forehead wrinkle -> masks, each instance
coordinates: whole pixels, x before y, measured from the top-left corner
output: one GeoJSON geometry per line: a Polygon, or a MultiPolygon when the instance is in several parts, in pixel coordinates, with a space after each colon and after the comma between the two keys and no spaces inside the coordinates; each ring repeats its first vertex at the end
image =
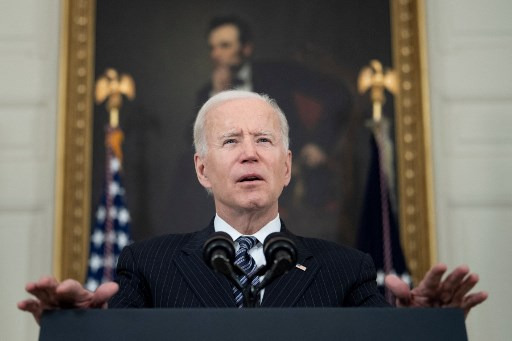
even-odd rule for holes
{"type": "Polygon", "coordinates": [[[232,137],[236,136],[240,136],[242,135],[242,131],[239,129],[232,128],[234,129],[230,129],[226,132],[222,133],[219,134],[219,138],[232,137]]]}
{"type": "MultiPolygon", "coordinates": [[[[257,112],[256,115],[261,117],[262,116],[266,116],[261,118],[273,127],[270,129],[265,129],[266,127],[258,127],[253,130],[248,133],[253,136],[257,136],[266,135],[274,137],[279,138],[280,132],[280,122],[277,123],[279,127],[274,127],[275,121],[279,119],[275,111],[271,110],[267,111],[268,108],[265,108],[265,114],[271,113],[270,117],[262,113],[264,112],[257,112]],[[270,119],[271,122],[266,121],[270,119]]],[[[220,114],[224,112],[220,107],[230,103],[235,102],[239,100],[253,100],[262,101],[263,105],[267,105],[266,102],[258,98],[242,98],[238,99],[234,99],[219,103],[211,108],[205,116],[205,126],[208,126],[208,121],[213,120],[217,112],[220,114]]],[[[226,131],[217,133],[215,138],[220,139],[225,137],[229,137],[240,136],[244,134],[244,128],[238,127],[229,127],[232,123],[230,119],[227,127],[223,127],[227,129],[226,131]]],[[[225,123],[220,125],[225,125],[225,123]]]]}

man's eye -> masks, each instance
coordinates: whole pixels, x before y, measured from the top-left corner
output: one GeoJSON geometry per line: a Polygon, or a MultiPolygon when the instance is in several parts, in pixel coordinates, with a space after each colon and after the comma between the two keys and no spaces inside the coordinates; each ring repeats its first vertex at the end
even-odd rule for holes
{"type": "Polygon", "coordinates": [[[269,142],[267,143],[273,142],[268,138],[260,138],[259,137],[258,142],[266,143],[269,142]]]}
{"type": "Polygon", "coordinates": [[[237,143],[236,142],[236,140],[234,139],[228,139],[223,142],[224,145],[229,144],[237,143]]]}

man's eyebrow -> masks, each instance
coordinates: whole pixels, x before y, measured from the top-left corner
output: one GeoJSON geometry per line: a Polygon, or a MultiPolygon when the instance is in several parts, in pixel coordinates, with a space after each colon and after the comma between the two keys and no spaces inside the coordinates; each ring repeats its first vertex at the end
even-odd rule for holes
{"type": "Polygon", "coordinates": [[[219,134],[219,139],[227,138],[232,137],[237,137],[242,135],[243,134],[239,131],[232,130],[234,131],[229,131],[224,133],[220,135],[219,134]]]}
{"type": "Polygon", "coordinates": [[[271,136],[273,137],[274,135],[272,131],[264,130],[262,130],[260,131],[255,132],[251,135],[258,136],[271,136]]]}
{"type": "MultiPolygon", "coordinates": [[[[240,131],[232,130],[234,131],[230,131],[220,134],[217,139],[221,139],[234,137],[238,137],[242,136],[242,132],[240,131]]],[[[250,135],[257,137],[262,136],[267,136],[274,137],[274,133],[272,131],[266,130],[260,130],[262,131],[258,131],[250,133],[250,135]]]]}

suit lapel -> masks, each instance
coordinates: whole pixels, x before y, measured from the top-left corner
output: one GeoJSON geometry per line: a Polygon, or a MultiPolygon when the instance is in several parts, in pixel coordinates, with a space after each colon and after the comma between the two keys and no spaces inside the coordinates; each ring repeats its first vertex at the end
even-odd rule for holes
{"type": "Polygon", "coordinates": [[[321,265],[316,261],[311,253],[297,237],[286,230],[282,221],[282,232],[286,233],[296,244],[298,253],[298,258],[297,265],[302,265],[305,269],[305,271],[295,267],[287,273],[274,281],[269,286],[265,288],[262,304],[265,307],[292,307],[302,295],[311,282],[315,277],[321,265]]]}
{"type": "Polygon", "coordinates": [[[202,250],[205,241],[214,231],[212,219],[210,226],[194,235],[188,243],[183,247],[180,255],[174,259],[176,266],[182,274],[191,289],[202,303],[206,307],[235,307],[235,302],[231,284],[222,274],[216,273],[207,266],[203,259],[202,250]]]}

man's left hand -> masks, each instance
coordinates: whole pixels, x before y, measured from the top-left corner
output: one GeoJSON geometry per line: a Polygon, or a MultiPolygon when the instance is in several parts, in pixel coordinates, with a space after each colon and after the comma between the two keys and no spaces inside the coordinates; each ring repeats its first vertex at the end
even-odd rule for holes
{"type": "Polygon", "coordinates": [[[407,284],[394,275],[388,275],[385,280],[386,286],[396,296],[396,305],[399,307],[451,307],[464,309],[466,318],[471,308],[481,303],[487,299],[488,293],[482,291],[474,293],[468,294],[471,289],[476,285],[479,279],[478,274],[470,273],[468,266],[460,266],[456,268],[447,276],[443,280],[443,276],[447,270],[446,264],[437,264],[429,270],[418,286],[411,290],[407,284]]]}

